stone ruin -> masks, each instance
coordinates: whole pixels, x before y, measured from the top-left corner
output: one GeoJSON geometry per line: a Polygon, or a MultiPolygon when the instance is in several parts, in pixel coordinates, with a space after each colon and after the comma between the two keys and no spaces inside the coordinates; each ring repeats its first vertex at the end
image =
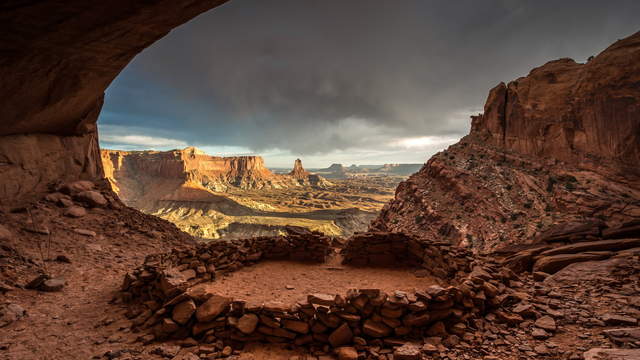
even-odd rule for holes
{"type": "MultiPolygon", "coordinates": [[[[457,270],[471,270],[454,285],[445,287],[434,285],[410,293],[402,291],[386,293],[378,289],[352,289],[343,294],[308,294],[306,301],[287,305],[281,302],[253,303],[249,300],[229,298],[211,292],[206,285],[224,273],[267,259],[287,259],[293,261],[323,262],[330,251],[330,239],[318,233],[305,231],[281,236],[198,244],[195,248],[148,257],[144,265],[125,277],[118,300],[130,303],[129,317],[145,342],[185,339],[202,345],[214,344],[221,350],[225,348],[241,349],[249,342],[285,343],[305,348],[312,354],[338,353],[338,359],[357,359],[359,354],[370,356],[395,352],[395,359],[418,359],[422,349],[407,342],[422,340],[424,336],[442,337],[442,342],[456,344],[483,327],[483,317],[491,311],[496,321],[510,322],[519,316],[496,309],[513,297],[504,283],[516,277],[514,273],[495,264],[471,267],[469,263],[457,270]]],[[[414,265],[420,265],[437,247],[415,244],[411,238],[401,234],[356,234],[343,249],[346,263],[370,265],[383,253],[390,256],[377,265],[397,265],[390,260],[401,261],[413,255],[414,265]],[[371,241],[371,247],[363,246],[366,241],[371,241]]],[[[463,262],[464,256],[455,261],[453,255],[438,251],[438,266],[449,260],[448,270],[463,262]]]]}
{"type": "Polygon", "coordinates": [[[344,258],[343,263],[355,266],[384,267],[394,267],[400,264],[404,266],[421,268],[424,272],[442,279],[450,279],[462,276],[470,271],[469,266],[473,259],[467,250],[453,246],[449,243],[428,242],[419,240],[402,233],[376,232],[369,232],[365,233],[358,233],[351,237],[342,251],[344,258]]]}

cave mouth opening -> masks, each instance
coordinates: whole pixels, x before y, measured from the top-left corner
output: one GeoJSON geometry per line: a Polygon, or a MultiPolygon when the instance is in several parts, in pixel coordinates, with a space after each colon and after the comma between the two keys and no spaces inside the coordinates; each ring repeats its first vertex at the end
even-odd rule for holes
{"type": "MultiPolygon", "coordinates": [[[[368,126],[360,119],[348,118],[339,124],[326,124],[335,130],[315,129],[313,124],[284,133],[279,124],[269,117],[288,117],[286,106],[276,106],[279,100],[288,106],[298,97],[309,95],[305,87],[291,83],[310,80],[296,73],[297,67],[288,72],[279,68],[281,62],[303,63],[305,58],[278,56],[278,50],[292,43],[277,38],[283,33],[247,37],[234,23],[239,20],[230,4],[207,13],[172,31],[137,55],[108,86],[98,121],[101,166],[113,190],[125,204],[174,223],[182,230],[205,241],[267,235],[286,234],[286,227],[295,226],[332,236],[347,237],[357,232],[366,231],[383,206],[392,199],[397,185],[422,167],[425,155],[413,155],[416,146],[433,145],[432,138],[411,138],[393,145],[412,155],[413,162],[397,164],[404,159],[382,158],[375,151],[360,160],[359,165],[346,166],[357,153],[316,155],[313,149],[306,153],[305,146],[315,141],[314,137],[350,137],[368,126]],[[269,81],[275,82],[263,93],[252,88],[269,81]],[[245,39],[246,46],[235,46],[226,38],[245,39]],[[287,144],[287,137],[292,139],[304,137],[301,144],[287,144]],[[227,30],[226,36],[210,36],[223,30],[227,30]],[[283,83],[277,78],[291,78],[283,83]],[[250,107],[258,109],[247,114],[250,107]],[[233,96],[243,99],[234,102],[233,96]],[[249,103],[243,108],[239,103],[249,103]]],[[[334,92],[340,83],[330,77],[322,86],[321,92],[312,94],[328,106],[345,106],[334,92]]],[[[282,121],[294,127],[296,122],[282,121]]],[[[322,79],[311,79],[320,84],[322,79]]],[[[437,148],[446,143],[436,143],[437,148]]]]}

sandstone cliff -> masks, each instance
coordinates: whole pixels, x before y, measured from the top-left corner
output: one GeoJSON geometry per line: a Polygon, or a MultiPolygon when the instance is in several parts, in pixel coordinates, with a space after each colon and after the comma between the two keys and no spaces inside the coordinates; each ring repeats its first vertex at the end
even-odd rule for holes
{"type": "Polygon", "coordinates": [[[302,167],[300,160],[295,161],[298,166],[290,175],[281,175],[275,174],[265,167],[263,157],[257,156],[222,157],[211,156],[193,146],[184,149],[163,152],[155,151],[134,151],[102,150],[101,155],[105,176],[111,183],[113,188],[127,204],[134,204],[142,199],[151,200],[150,198],[166,200],[196,200],[192,199],[185,199],[186,194],[184,188],[200,189],[203,196],[208,199],[208,191],[223,192],[231,186],[243,189],[277,189],[295,186],[329,186],[328,182],[305,171],[302,167]],[[175,192],[180,187],[180,193],[175,192]],[[148,190],[154,188],[153,193],[148,190]]]}
{"type": "Polygon", "coordinates": [[[432,241],[446,241],[484,251],[507,245],[532,242],[540,233],[558,223],[569,222],[600,221],[612,226],[640,218],[640,80],[640,32],[615,43],[586,64],[579,64],[569,59],[553,61],[531,71],[529,75],[506,84],[501,83],[490,91],[483,114],[473,117],[471,133],[456,144],[432,157],[424,167],[397,188],[395,199],[388,204],[370,227],[375,230],[402,231],[432,241]]]}

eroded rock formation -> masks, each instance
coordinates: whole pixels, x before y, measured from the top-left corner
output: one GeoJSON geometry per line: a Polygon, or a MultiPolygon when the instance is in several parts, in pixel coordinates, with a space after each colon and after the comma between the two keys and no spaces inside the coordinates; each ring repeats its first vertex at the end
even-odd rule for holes
{"type": "Polygon", "coordinates": [[[193,146],[181,150],[163,151],[134,151],[102,150],[101,153],[105,176],[111,183],[113,188],[125,202],[133,204],[138,201],[144,201],[153,199],[174,200],[199,200],[193,197],[200,189],[205,201],[210,191],[222,192],[231,186],[243,189],[277,189],[303,185],[324,186],[330,185],[326,181],[305,171],[300,160],[296,160],[296,166],[289,175],[275,174],[265,167],[263,158],[258,156],[218,157],[209,155],[193,146]]]}
{"type": "Polygon", "coordinates": [[[506,245],[532,242],[540,233],[558,223],[591,220],[603,221],[612,227],[640,218],[640,106],[640,32],[615,43],[585,65],[566,59],[553,61],[531,71],[529,75],[505,85],[501,84],[490,91],[483,114],[473,117],[471,133],[456,144],[432,157],[424,167],[397,188],[395,199],[386,206],[372,226],[372,230],[401,231],[425,240],[445,240],[481,251],[489,251],[506,245]]]}
{"type": "Polygon", "coordinates": [[[50,183],[72,179],[97,179],[102,177],[96,130],[96,123],[103,101],[104,90],[134,56],[175,27],[203,12],[221,4],[227,0],[182,0],[170,1],[156,0],[141,2],[118,0],[106,2],[88,2],[79,0],[30,2],[10,0],[2,2],[0,14],[0,73],[0,106],[3,110],[0,133],[0,200],[9,201],[45,190],[50,183]]]}
{"type": "Polygon", "coordinates": [[[300,159],[296,159],[294,162],[294,166],[292,170],[288,175],[297,181],[299,185],[307,186],[324,187],[331,186],[331,183],[326,180],[322,177],[316,174],[313,174],[305,170],[300,159]]]}

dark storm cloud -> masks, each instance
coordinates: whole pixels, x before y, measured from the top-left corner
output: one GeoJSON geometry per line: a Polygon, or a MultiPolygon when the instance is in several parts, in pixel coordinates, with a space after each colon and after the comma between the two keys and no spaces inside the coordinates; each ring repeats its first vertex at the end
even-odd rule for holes
{"type": "Polygon", "coordinates": [[[151,133],[194,144],[233,145],[259,150],[278,148],[300,154],[322,153],[337,149],[385,147],[395,139],[421,136],[458,137],[467,133],[470,113],[480,111],[489,89],[499,82],[525,75],[531,68],[560,57],[570,57],[583,61],[617,39],[639,30],[640,1],[514,1],[304,0],[233,0],[177,29],[137,57],[109,89],[101,124],[147,128],[151,133]]]}

